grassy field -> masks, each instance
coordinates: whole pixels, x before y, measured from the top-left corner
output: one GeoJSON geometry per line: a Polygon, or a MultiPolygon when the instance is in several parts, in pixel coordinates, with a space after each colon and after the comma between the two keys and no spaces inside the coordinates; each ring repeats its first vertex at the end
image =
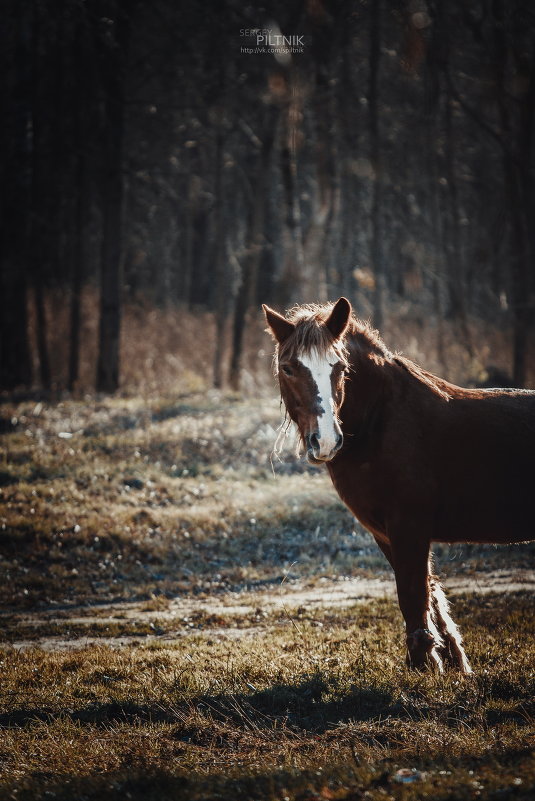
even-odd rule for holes
{"type": "Polygon", "coordinates": [[[534,715],[535,662],[533,584],[525,579],[534,564],[534,546],[436,548],[439,570],[458,582],[454,606],[476,674],[472,677],[409,674],[404,667],[403,629],[399,610],[386,583],[390,571],[373,542],[338,501],[324,473],[296,460],[290,439],[278,460],[271,455],[281,417],[276,399],[248,401],[211,392],[169,399],[121,398],[45,404],[35,401],[1,405],[0,526],[2,649],[0,799],[290,799],[531,799],[535,796],[534,715]],[[347,587],[379,587],[379,592],[343,603],[328,602],[329,592],[347,587]],[[488,571],[510,572],[509,589],[493,593],[488,571]],[[486,594],[471,591],[486,580],[486,594]]]}

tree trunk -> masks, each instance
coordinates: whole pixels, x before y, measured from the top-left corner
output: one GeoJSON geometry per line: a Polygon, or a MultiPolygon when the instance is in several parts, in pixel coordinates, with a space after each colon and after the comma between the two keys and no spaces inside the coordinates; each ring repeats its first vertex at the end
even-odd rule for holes
{"type": "Polygon", "coordinates": [[[86,206],[85,199],[84,158],[79,150],[77,172],[77,192],[75,216],[74,246],[71,277],[70,320],[69,358],[68,371],[68,388],[71,392],[75,389],[79,376],[80,344],[81,314],[82,285],[83,279],[85,212],[86,206]]]}
{"type": "Polygon", "coordinates": [[[100,310],[98,356],[96,390],[104,392],[115,392],[119,385],[119,372],[121,313],[121,234],[122,212],[122,188],[108,178],[107,185],[108,194],[103,198],[102,204],[103,226],[101,254],[100,289],[100,310]]]}
{"type": "Polygon", "coordinates": [[[517,190],[517,204],[515,208],[515,216],[519,218],[516,224],[522,235],[523,246],[519,253],[519,258],[514,276],[515,290],[515,328],[513,352],[513,376],[516,386],[523,387],[527,384],[528,347],[535,314],[535,280],[533,274],[533,263],[535,256],[535,234],[533,225],[535,210],[535,188],[533,155],[535,119],[535,61],[532,61],[527,79],[527,88],[520,102],[520,137],[518,158],[515,164],[515,171],[517,190]]]}
{"type": "MultiPolygon", "coordinates": [[[[441,284],[441,277],[444,271],[444,232],[440,211],[439,180],[440,176],[438,166],[436,149],[440,134],[440,128],[438,124],[438,112],[440,101],[441,77],[437,57],[429,60],[428,80],[426,130],[426,174],[428,182],[429,211],[433,236],[430,251],[433,255],[429,268],[432,273],[431,283],[432,289],[433,310],[436,323],[436,345],[438,359],[445,373],[448,374],[448,364],[445,346],[441,284]]],[[[442,45],[434,40],[429,51],[434,52],[435,44],[439,47],[442,45]]],[[[438,38],[440,31],[435,24],[434,36],[438,38]]]]}
{"type": "Polygon", "coordinates": [[[459,203],[455,164],[455,139],[452,116],[452,98],[447,90],[445,101],[445,168],[447,184],[449,212],[446,216],[446,245],[449,258],[448,272],[449,314],[453,319],[458,320],[463,340],[469,355],[473,356],[473,350],[467,316],[466,301],[467,290],[460,237],[459,203]]]}
{"type": "Polygon", "coordinates": [[[52,237],[48,229],[49,219],[48,213],[50,200],[48,183],[46,151],[46,125],[47,101],[46,88],[43,84],[43,69],[41,57],[43,46],[41,39],[42,33],[42,21],[40,9],[37,5],[33,10],[32,29],[32,44],[31,153],[31,173],[30,196],[29,257],[34,295],[37,349],[39,361],[39,372],[42,388],[46,391],[50,390],[51,376],[47,338],[47,323],[45,305],[44,275],[48,270],[52,237]]]}
{"type": "Polygon", "coordinates": [[[250,223],[249,241],[246,255],[243,261],[241,280],[236,299],[233,318],[231,359],[230,363],[229,382],[232,390],[239,391],[243,351],[243,344],[247,313],[255,297],[258,273],[263,246],[266,197],[269,187],[270,163],[275,137],[275,133],[278,116],[278,109],[270,109],[267,121],[262,127],[266,131],[258,159],[258,171],[252,187],[253,199],[253,206],[250,223]]]}
{"type": "Polygon", "coordinates": [[[216,137],[216,144],[215,221],[214,253],[215,303],[215,314],[216,332],[213,369],[213,386],[218,389],[222,388],[224,381],[223,367],[229,302],[226,239],[224,231],[223,188],[223,140],[222,121],[220,120],[216,137]]]}
{"type": "Polygon", "coordinates": [[[27,134],[30,118],[30,99],[27,92],[30,81],[31,57],[28,46],[29,36],[29,22],[24,4],[17,7],[10,24],[0,25],[0,46],[7,57],[6,64],[8,68],[0,80],[0,107],[2,123],[0,127],[0,146],[3,157],[0,161],[0,175],[2,190],[0,197],[2,224],[0,231],[0,389],[11,390],[21,386],[30,386],[32,379],[26,296],[27,225],[29,194],[28,178],[29,168],[28,138],[27,134]]]}
{"type": "Polygon", "coordinates": [[[513,379],[515,387],[525,387],[527,378],[527,364],[529,333],[531,320],[529,274],[530,265],[525,215],[527,210],[524,205],[526,200],[522,185],[524,180],[519,165],[508,163],[506,167],[508,174],[507,180],[509,197],[511,198],[513,243],[512,266],[513,332],[513,379]]]}
{"type": "Polygon", "coordinates": [[[112,43],[101,42],[102,69],[101,76],[104,101],[101,196],[102,232],[100,280],[100,311],[98,356],[96,386],[97,391],[114,392],[119,386],[121,311],[121,266],[123,199],[123,184],[122,167],[127,48],[129,36],[129,17],[118,10],[114,20],[114,39],[112,43]]]}
{"type": "MultiPolygon", "coordinates": [[[[84,269],[84,241],[87,206],[86,197],[87,193],[85,143],[84,135],[85,109],[83,102],[79,102],[75,111],[74,140],[76,155],[76,196],[74,222],[74,244],[72,256],[71,277],[69,358],[68,371],[68,388],[71,392],[75,389],[79,376],[81,309],[81,300],[84,269]]],[[[83,98],[86,82],[84,78],[84,40],[83,21],[78,19],[75,38],[75,59],[77,96],[83,98]]]]}
{"type": "Polygon", "coordinates": [[[40,381],[43,389],[48,392],[51,387],[51,374],[48,347],[47,334],[47,323],[44,290],[41,277],[37,271],[33,276],[36,326],[37,349],[39,360],[39,371],[40,381]]]}
{"type": "Polygon", "coordinates": [[[371,222],[371,244],[370,249],[372,266],[375,278],[374,301],[374,325],[381,329],[383,324],[384,314],[384,289],[385,283],[384,266],[382,212],[383,196],[382,159],[380,137],[378,97],[381,48],[381,0],[375,0],[371,4],[370,13],[369,89],[368,94],[370,147],[370,157],[373,172],[371,222]]]}
{"type": "Polygon", "coordinates": [[[288,305],[292,302],[303,301],[302,293],[305,265],[304,257],[301,204],[298,182],[297,154],[303,135],[301,128],[302,116],[303,90],[295,73],[291,71],[287,78],[288,83],[283,144],[281,148],[281,168],[286,210],[283,239],[285,258],[282,273],[282,290],[283,302],[288,305]]]}
{"type": "Polygon", "coordinates": [[[512,101],[506,90],[508,62],[511,54],[508,26],[510,22],[504,0],[495,0],[492,7],[494,15],[494,41],[496,68],[497,99],[503,138],[503,160],[506,201],[510,210],[511,230],[511,276],[513,327],[513,376],[514,386],[525,387],[527,368],[527,350],[530,321],[529,299],[530,293],[529,271],[531,267],[528,231],[534,221],[527,216],[530,208],[528,187],[531,180],[531,130],[533,115],[534,74],[532,65],[528,92],[519,104],[520,109],[519,120],[515,120],[512,101]]]}

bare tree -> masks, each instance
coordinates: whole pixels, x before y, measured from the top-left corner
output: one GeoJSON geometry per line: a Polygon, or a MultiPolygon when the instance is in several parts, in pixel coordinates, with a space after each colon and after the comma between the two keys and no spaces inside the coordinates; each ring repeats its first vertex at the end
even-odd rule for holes
{"type": "Polygon", "coordinates": [[[278,107],[271,107],[265,111],[262,128],[264,132],[257,160],[257,168],[251,188],[251,195],[253,199],[250,218],[247,251],[242,261],[240,283],[235,302],[232,331],[232,345],[229,378],[230,387],[234,390],[239,390],[242,363],[244,335],[248,310],[254,301],[260,262],[264,244],[265,218],[265,207],[269,190],[270,165],[279,114],[278,107]]]}
{"type": "Polygon", "coordinates": [[[376,0],[371,3],[370,14],[369,88],[368,93],[370,148],[370,158],[373,172],[372,179],[371,234],[370,251],[375,280],[374,303],[374,324],[378,327],[383,326],[384,310],[384,292],[385,286],[382,215],[383,211],[383,183],[380,129],[379,90],[379,75],[381,60],[381,0],[376,0]]]}
{"type": "Polygon", "coordinates": [[[119,357],[121,322],[121,274],[123,195],[123,136],[125,107],[126,65],[131,17],[118,5],[112,17],[102,17],[108,29],[101,33],[100,43],[101,69],[100,77],[103,96],[101,187],[102,236],[100,282],[100,319],[96,387],[98,391],[113,392],[119,387],[119,357]]]}

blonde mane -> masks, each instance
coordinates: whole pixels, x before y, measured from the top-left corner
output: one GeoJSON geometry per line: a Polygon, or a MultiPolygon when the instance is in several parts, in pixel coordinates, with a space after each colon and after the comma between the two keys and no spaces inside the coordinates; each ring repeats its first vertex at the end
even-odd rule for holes
{"type": "Polygon", "coordinates": [[[325,323],[332,311],[334,303],[326,304],[307,304],[294,306],[287,312],[287,319],[295,325],[295,330],[285,342],[278,346],[277,351],[279,358],[289,359],[298,355],[314,353],[325,354],[332,348],[343,363],[348,367],[348,353],[344,338],[335,340],[325,323]]]}
{"type": "Polygon", "coordinates": [[[334,303],[296,305],[289,309],[286,318],[295,325],[295,330],[286,341],[277,347],[274,364],[280,359],[290,359],[300,354],[309,354],[313,352],[324,354],[332,348],[346,367],[350,366],[348,341],[352,339],[362,348],[370,352],[370,358],[381,366],[386,362],[398,365],[444,400],[450,400],[456,389],[448,382],[434,375],[400,353],[393,353],[387,348],[378,331],[374,329],[370,323],[359,319],[352,314],[345,334],[336,341],[325,324],[334,307],[334,303]]]}

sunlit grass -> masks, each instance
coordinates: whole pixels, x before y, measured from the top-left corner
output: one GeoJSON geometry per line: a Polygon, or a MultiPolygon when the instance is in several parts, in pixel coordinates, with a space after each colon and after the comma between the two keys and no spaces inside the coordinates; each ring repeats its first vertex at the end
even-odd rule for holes
{"type": "MultiPolygon", "coordinates": [[[[13,420],[12,431],[2,437],[0,537],[1,564],[9,580],[0,586],[4,606],[26,607],[110,597],[181,593],[210,582],[211,587],[231,588],[284,576],[289,569],[300,576],[350,574],[388,568],[374,543],[339,502],[326,474],[295,459],[291,437],[280,461],[271,455],[281,417],[276,400],[247,401],[211,394],[179,399],[153,400],[150,405],[131,399],[112,399],[93,404],[72,401],[48,406],[40,402],[2,407],[3,420],[13,420]]],[[[441,564],[447,570],[451,553],[456,566],[502,566],[505,552],[508,566],[525,566],[526,547],[513,549],[471,548],[441,549],[441,564]]]]}
{"type": "MultiPolygon", "coordinates": [[[[0,466],[0,556],[2,604],[0,798],[269,799],[308,801],[319,799],[531,799],[535,794],[534,733],[535,658],[533,600],[528,592],[456,596],[454,612],[464,634],[475,676],[409,674],[404,667],[404,638],[400,613],[393,599],[381,598],[347,608],[295,605],[290,592],[284,602],[262,608],[259,589],[288,587],[297,578],[320,588],[325,577],[386,575],[390,571],[372,540],[341,505],[324,473],[296,460],[290,440],[280,462],[270,457],[281,416],[276,399],[250,401],[211,394],[147,401],[119,398],[93,402],[3,404],[4,430],[0,466]],[[418,780],[405,786],[394,781],[398,768],[418,769],[418,780]],[[246,601],[243,611],[229,611],[229,592],[246,601]],[[180,611],[180,598],[191,602],[187,615],[180,611]]],[[[456,572],[533,566],[533,547],[502,548],[438,547],[440,569],[456,572]]]]}
{"type": "MultiPolygon", "coordinates": [[[[188,775],[192,797],[212,798],[224,775],[229,783],[229,797],[245,797],[239,787],[250,785],[254,776],[271,774],[276,787],[282,776],[293,777],[287,798],[302,798],[308,782],[318,791],[327,786],[344,798],[365,790],[374,798],[383,798],[382,788],[398,797],[394,775],[399,767],[416,768],[425,777],[404,790],[404,798],[469,797],[477,781],[481,793],[495,789],[529,797],[528,788],[535,786],[535,762],[531,753],[534,731],[535,650],[532,642],[517,644],[519,622],[531,631],[535,621],[529,596],[492,596],[492,603],[482,608],[471,595],[460,602],[463,614],[472,622],[466,638],[476,672],[474,677],[409,674],[402,665],[400,617],[393,601],[376,601],[339,613],[320,610],[305,615],[294,610],[256,624],[250,619],[246,636],[229,639],[224,631],[195,632],[169,645],[137,643],[118,650],[102,645],[73,652],[5,651],[2,660],[3,777],[6,787],[42,788],[68,796],[68,782],[76,781],[92,799],[105,789],[111,798],[127,781],[134,798],[144,798],[142,775],[147,770],[155,776],[155,787],[188,775]],[[495,615],[501,618],[500,636],[496,638],[495,615]]],[[[280,798],[274,788],[258,790],[257,798],[280,798]]]]}

